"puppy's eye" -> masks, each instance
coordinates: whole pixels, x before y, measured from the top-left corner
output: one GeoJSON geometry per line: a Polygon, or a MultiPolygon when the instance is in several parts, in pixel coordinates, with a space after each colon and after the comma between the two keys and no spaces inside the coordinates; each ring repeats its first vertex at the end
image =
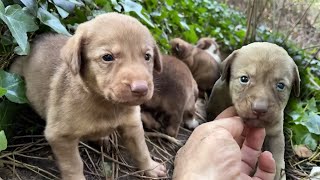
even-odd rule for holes
{"type": "Polygon", "coordinates": [[[110,61],[114,61],[114,57],[110,54],[107,54],[105,55],[101,58],[105,61],[109,62],[110,61]]]}
{"type": "Polygon", "coordinates": [[[145,59],[146,61],[150,61],[151,59],[151,55],[147,53],[145,55],[145,59]]]}
{"type": "Polygon", "coordinates": [[[240,79],[239,79],[241,84],[247,84],[249,81],[249,77],[247,76],[241,76],[240,79]]]}
{"type": "Polygon", "coordinates": [[[283,83],[277,83],[276,87],[278,91],[283,91],[285,88],[285,84],[283,83]]]}

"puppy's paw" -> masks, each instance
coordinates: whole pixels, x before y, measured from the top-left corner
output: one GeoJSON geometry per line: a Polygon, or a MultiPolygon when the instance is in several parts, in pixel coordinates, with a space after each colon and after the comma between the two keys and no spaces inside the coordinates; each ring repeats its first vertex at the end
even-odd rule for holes
{"type": "Polygon", "coordinates": [[[166,167],[162,164],[159,163],[152,160],[150,167],[145,172],[146,175],[152,177],[162,177],[166,176],[166,167]]]}

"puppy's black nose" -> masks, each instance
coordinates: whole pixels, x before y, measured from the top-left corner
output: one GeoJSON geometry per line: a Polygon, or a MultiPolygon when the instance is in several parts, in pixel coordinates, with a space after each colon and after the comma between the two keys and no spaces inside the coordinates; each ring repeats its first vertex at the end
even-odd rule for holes
{"type": "Polygon", "coordinates": [[[138,81],[133,81],[130,86],[131,90],[131,92],[135,94],[136,95],[143,96],[147,94],[148,92],[148,85],[146,81],[140,80],[136,80],[138,81]]]}
{"type": "Polygon", "coordinates": [[[263,100],[259,99],[260,100],[255,100],[252,104],[252,110],[254,114],[260,115],[266,113],[267,113],[268,109],[268,104],[267,100],[263,100]]]}

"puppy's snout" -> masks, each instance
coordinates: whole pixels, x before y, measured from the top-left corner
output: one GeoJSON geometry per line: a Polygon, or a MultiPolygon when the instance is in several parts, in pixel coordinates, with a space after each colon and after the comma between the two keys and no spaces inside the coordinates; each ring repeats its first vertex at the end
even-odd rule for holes
{"type": "Polygon", "coordinates": [[[265,100],[255,100],[252,105],[252,110],[254,114],[261,115],[265,113],[267,113],[268,109],[268,102],[265,100]]]}
{"type": "Polygon", "coordinates": [[[148,86],[147,82],[142,80],[140,80],[132,82],[130,86],[131,90],[131,92],[137,95],[142,96],[146,95],[148,92],[148,86]]]}

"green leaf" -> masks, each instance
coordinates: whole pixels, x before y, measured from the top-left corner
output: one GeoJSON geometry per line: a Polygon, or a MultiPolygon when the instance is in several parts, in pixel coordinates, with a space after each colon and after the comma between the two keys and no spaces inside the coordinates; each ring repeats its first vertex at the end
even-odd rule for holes
{"type": "Polygon", "coordinates": [[[35,23],[34,17],[33,17],[29,14],[26,12],[26,8],[20,8],[22,7],[17,4],[13,5],[9,5],[5,9],[2,1],[0,1],[0,17],[8,27],[12,35],[15,39],[20,47],[21,47],[23,55],[27,55],[30,49],[28,41],[27,32],[37,31],[38,27],[35,23]]]}
{"type": "Polygon", "coordinates": [[[36,0],[20,0],[27,8],[28,9],[30,13],[32,13],[33,16],[36,16],[38,8],[36,0]]]}
{"type": "Polygon", "coordinates": [[[307,128],[310,132],[315,134],[320,135],[320,116],[313,112],[310,112],[307,119],[306,120],[301,122],[301,124],[307,127],[307,128]]]}
{"type": "Polygon", "coordinates": [[[318,111],[315,98],[314,97],[309,100],[307,102],[308,109],[311,111],[316,112],[318,111]]]}
{"type": "Polygon", "coordinates": [[[121,9],[121,7],[116,0],[111,0],[111,2],[114,7],[114,8],[117,12],[121,12],[122,7],[121,9]]]}
{"type": "Polygon", "coordinates": [[[5,70],[0,70],[0,87],[6,89],[6,91],[7,91],[5,95],[10,101],[21,104],[23,103],[27,103],[28,101],[25,94],[25,87],[24,82],[19,75],[14,74],[3,71],[5,70]]]}
{"type": "Polygon", "coordinates": [[[5,134],[3,130],[1,130],[0,133],[0,152],[6,149],[7,147],[7,140],[5,134]]]}
{"type": "Polygon", "coordinates": [[[1,97],[7,93],[7,90],[1,87],[0,88],[0,97],[1,97]]]}
{"type": "Polygon", "coordinates": [[[295,125],[290,128],[292,129],[294,136],[293,135],[295,144],[304,144],[308,146],[311,150],[315,150],[317,146],[317,141],[319,138],[317,139],[316,136],[312,135],[308,130],[307,128],[302,125],[295,125]]]}
{"type": "Polygon", "coordinates": [[[56,5],[55,6],[58,12],[62,18],[62,19],[66,18],[69,14],[69,13],[60,7],[56,5]]]}
{"type": "Polygon", "coordinates": [[[71,35],[56,16],[52,15],[52,14],[42,7],[41,6],[38,10],[37,16],[43,24],[45,24],[50,27],[55,31],[58,33],[60,33],[66,35],[71,36],[71,35]]]}
{"type": "Polygon", "coordinates": [[[149,18],[142,14],[142,9],[143,9],[141,5],[137,3],[130,0],[121,0],[123,1],[119,2],[123,7],[125,12],[134,12],[150,26],[154,28],[155,27],[154,25],[149,18]]]}
{"type": "Polygon", "coordinates": [[[65,0],[72,3],[78,6],[84,6],[84,4],[81,0],[77,1],[79,0],[65,0]]]}

